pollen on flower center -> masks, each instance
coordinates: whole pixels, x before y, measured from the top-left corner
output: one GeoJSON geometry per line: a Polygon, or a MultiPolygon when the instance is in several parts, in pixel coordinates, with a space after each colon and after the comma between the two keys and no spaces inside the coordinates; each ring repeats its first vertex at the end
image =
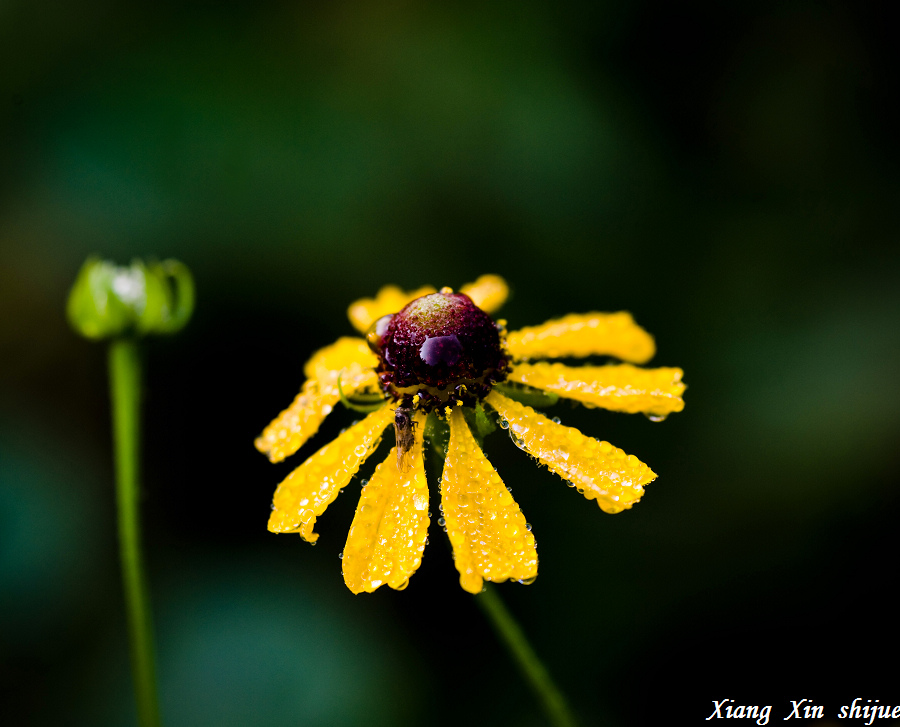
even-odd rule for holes
{"type": "Polygon", "coordinates": [[[497,324],[465,294],[445,290],[413,300],[396,314],[385,316],[374,323],[367,336],[370,347],[379,357],[378,373],[381,385],[386,394],[396,400],[402,400],[428,411],[441,408],[452,400],[471,406],[488,394],[493,384],[506,378],[509,363],[508,356],[503,348],[497,324]]]}

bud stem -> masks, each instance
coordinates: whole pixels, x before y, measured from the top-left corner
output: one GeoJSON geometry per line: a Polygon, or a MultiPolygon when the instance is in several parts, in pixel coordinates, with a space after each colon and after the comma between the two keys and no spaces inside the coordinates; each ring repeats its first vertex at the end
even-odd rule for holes
{"type": "Polygon", "coordinates": [[[140,538],[139,501],[140,414],[141,394],[141,358],[137,342],[129,337],[111,340],[109,351],[109,369],[115,463],[120,554],[130,647],[131,664],[140,727],[159,727],[160,721],[157,696],[152,622],[140,538]]]}

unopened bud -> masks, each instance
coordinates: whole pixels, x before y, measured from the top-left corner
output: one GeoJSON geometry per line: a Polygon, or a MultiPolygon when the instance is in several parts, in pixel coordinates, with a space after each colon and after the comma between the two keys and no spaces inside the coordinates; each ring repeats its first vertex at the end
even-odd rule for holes
{"type": "Polygon", "coordinates": [[[102,339],[127,335],[165,334],[177,332],[186,324],[192,313],[194,304],[194,289],[192,276],[186,266],[175,260],[146,263],[136,259],[130,266],[118,266],[108,261],[90,257],[80,270],[68,300],[67,313],[70,324],[80,334],[91,339],[102,339]]]}

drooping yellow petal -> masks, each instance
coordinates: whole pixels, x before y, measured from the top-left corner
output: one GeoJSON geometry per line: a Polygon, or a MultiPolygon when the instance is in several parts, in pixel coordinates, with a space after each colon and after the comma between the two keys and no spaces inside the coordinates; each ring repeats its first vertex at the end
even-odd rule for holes
{"type": "Polygon", "coordinates": [[[386,405],[346,430],[334,440],[324,446],[290,474],[277,488],[273,500],[273,508],[268,525],[269,531],[277,533],[298,532],[306,541],[313,542],[320,537],[313,530],[316,520],[336,497],[340,490],[348,484],[361,465],[377,447],[382,433],[393,417],[393,408],[386,405]]]}
{"type": "Polygon", "coordinates": [[[305,381],[300,392],[289,407],[267,426],[254,443],[257,449],[264,454],[273,462],[279,462],[297,451],[318,429],[321,423],[339,400],[339,392],[336,386],[323,386],[320,381],[313,379],[305,381]]]}
{"type": "Polygon", "coordinates": [[[496,275],[482,275],[475,282],[464,285],[459,291],[470,297],[476,306],[490,314],[499,309],[506,301],[509,291],[508,285],[504,279],[496,275]]]}
{"type": "Polygon", "coordinates": [[[680,368],[641,369],[630,364],[599,366],[569,367],[559,363],[540,362],[535,364],[517,363],[508,376],[509,380],[547,391],[582,402],[589,406],[598,406],[611,410],[632,413],[642,412],[653,417],[664,417],[671,413],[681,411],[684,407],[682,396],[686,386],[681,380],[683,372],[680,368]]]}
{"type": "Polygon", "coordinates": [[[300,392],[289,407],[270,423],[255,441],[255,447],[273,462],[278,462],[297,451],[318,429],[321,423],[340,399],[340,389],[348,396],[362,389],[377,387],[378,381],[374,369],[377,360],[362,339],[346,337],[340,339],[335,343],[316,352],[305,365],[304,371],[308,379],[303,385],[300,392]]]}
{"type": "Polygon", "coordinates": [[[608,513],[616,513],[631,507],[643,494],[643,487],[657,477],[650,468],[635,457],[608,443],[585,436],[579,430],[556,423],[527,406],[492,391],[486,398],[487,403],[495,409],[506,423],[516,444],[575,486],[587,499],[596,499],[601,509],[608,513]]]}
{"type": "Polygon", "coordinates": [[[381,288],[374,299],[364,298],[356,301],[348,307],[348,317],[351,323],[358,331],[365,333],[375,321],[385,315],[397,313],[411,301],[423,296],[437,292],[433,286],[425,286],[415,291],[405,292],[396,286],[386,286],[381,288]]]}
{"type": "Polygon", "coordinates": [[[507,348],[515,359],[525,360],[539,358],[583,357],[594,355],[607,355],[636,363],[644,363],[655,354],[655,343],[651,335],[635,323],[631,314],[626,312],[610,313],[571,314],[559,319],[548,321],[543,324],[510,332],[507,338],[507,348]]]}
{"type": "Polygon", "coordinates": [[[398,590],[405,588],[410,577],[420,565],[430,520],[428,510],[428,493],[422,455],[424,416],[417,414],[413,446],[409,454],[409,470],[403,473],[399,471],[396,447],[392,449],[385,461],[378,466],[372,477],[363,489],[343,553],[343,572],[346,585],[354,593],[371,592],[384,584],[398,590]]]}
{"type": "Polygon", "coordinates": [[[448,535],[452,546],[461,586],[470,593],[480,593],[484,579],[500,582],[509,579],[531,580],[537,576],[537,556],[534,538],[519,507],[474,439],[460,409],[456,408],[450,414],[450,437],[441,484],[442,510],[448,535]]]}

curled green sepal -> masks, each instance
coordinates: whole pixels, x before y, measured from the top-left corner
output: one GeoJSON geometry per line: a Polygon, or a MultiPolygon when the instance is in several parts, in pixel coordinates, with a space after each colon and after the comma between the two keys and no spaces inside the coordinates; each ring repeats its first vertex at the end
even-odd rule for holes
{"type": "Polygon", "coordinates": [[[354,394],[355,401],[351,401],[345,394],[343,390],[341,381],[342,373],[338,375],[337,385],[341,403],[347,408],[354,411],[365,413],[376,411],[384,405],[385,399],[382,394],[373,394],[369,395],[363,394],[354,394]]]}
{"type": "Polygon", "coordinates": [[[130,266],[118,266],[111,262],[92,257],[84,263],[71,290],[67,306],[67,315],[70,323],[77,332],[90,339],[102,339],[130,335],[169,334],[180,330],[190,318],[194,305],[194,287],[192,275],[186,266],[175,260],[145,263],[135,259],[130,266]]]}

